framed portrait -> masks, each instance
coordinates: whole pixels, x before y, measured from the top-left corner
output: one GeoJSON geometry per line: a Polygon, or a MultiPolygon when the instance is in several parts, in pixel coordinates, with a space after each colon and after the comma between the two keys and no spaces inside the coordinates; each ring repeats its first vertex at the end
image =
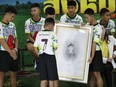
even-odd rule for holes
{"type": "Polygon", "coordinates": [[[91,48],[92,36],[92,27],[88,26],[84,27],[79,27],[78,25],[74,25],[65,23],[58,23],[57,25],[56,23],[55,31],[57,35],[58,39],[58,48],[56,52],[57,67],[58,69],[59,80],[61,80],[75,82],[87,83],[88,78],[89,64],[88,60],[90,57],[91,48]]]}

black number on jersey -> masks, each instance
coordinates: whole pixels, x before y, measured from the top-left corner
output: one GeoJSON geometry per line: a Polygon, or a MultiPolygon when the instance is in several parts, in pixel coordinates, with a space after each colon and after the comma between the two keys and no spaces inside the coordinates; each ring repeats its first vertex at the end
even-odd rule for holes
{"type": "Polygon", "coordinates": [[[44,42],[44,45],[43,50],[45,50],[47,45],[48,39],[43,39],[40,41],[44,42]]]}

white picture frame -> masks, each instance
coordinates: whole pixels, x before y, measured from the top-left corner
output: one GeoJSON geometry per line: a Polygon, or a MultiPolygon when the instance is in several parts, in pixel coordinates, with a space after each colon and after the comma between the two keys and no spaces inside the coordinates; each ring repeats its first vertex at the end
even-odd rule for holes
{"type": "Polygon", "coordinates": [[[84,27],[80,27],[75,25],[64,23],[58,23],[57,25],[56,23],[55,30],[56,34],[58,38],[58,48],[56,52],[57,67],[58,69],[59,80],[61,80],[75,82],[87,83],[88,79],[89,65],[88,59],[90,58],[91,47],[92,37],[92,27],[88,26],[84,27]]]}

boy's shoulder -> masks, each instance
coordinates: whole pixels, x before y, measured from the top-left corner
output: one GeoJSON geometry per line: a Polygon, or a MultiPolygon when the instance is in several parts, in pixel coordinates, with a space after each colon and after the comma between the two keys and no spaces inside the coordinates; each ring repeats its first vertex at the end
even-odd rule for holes
{"type": "Polygon", "coordinates": [[[46,34],[50,34],[48,35],[56,34],[52,31],[42,30],[41,32],[40,30],[38,34],[44,34],[42,35],[46,34]]]}
{"type": "MultiPolygon", "coordinates": [[[[35,21],[31,18],[29,18],[24,22],[27,23],[33,23],[35,21]]],[[[37,21],[42,23],[46,20],[44,19],[46,18],[42,17],[41,16],[40,21],[37,21]]]]}
{"type": "Polygon", "coordinates": [[[42,30],[43,31],[39,31],[39,33],[37,35],[38,38],[46,38],[50,39],[57,36],[56,35],[54,32],[50,31],[46,31],[42,30]]]}
{"type": "Polygon", "coordinates": [[[100,24],[101,19],[99,19],[96,21],[100,24]]]}
{"type": "Polygon", "coordinates": [[[15,23],[11,22],[8,23],[12,26],[15,26],[15,23]]]}
{"type": "Polygon", "coordinates": [[[64,14],[60,17],[62,18],[66,18],[67,16],[67,14],[64,14]]]}
{"type": "Polygon", "coordinates": [[[76,14],[77,19],[78,18],[82,18],[80,15],[76,14]]]}
{"type": "Polygon", "coordinates": [[[95,24],[93,28],[94,32],[98,32],[102,33],[102,27],[98,22],[96,25],[95,24]]]}
{"type": "Polygon", "coordinates": [[[102,27],[98,22],[95,26],[94,24],[94,28],[101,28],[102,30],[102,27]]]}
{"type": "Polygon", "coordinates": [[[0,26],[2,26],[2,22],[0,20],[0,26]]]}
{"type": "Polygon", "coordinates": [[[30,22],[32,18],[28,18],[25,22],[26,23],[30,23],[30,22]]]}
{"type": "Polygon", "coordinates": [[[2,30],[1,31],[2,27],[2,23],[0,21],[0,34],[2,30]]]}
{"type": "MultiPolygon", "coordinates": [[[[11,22],[9,22],[10,27],[11,26],[15,26],[15,23],[11,22]]],[[[0,20],[0,25],[4,25],[6,23],[2,23],[0,20]]]]}
{"type": "MultiPolygon", "coordinates": [[[[11,22],[10,21],[7,27],[9,27],[15,29],[16,28],[15,23],[11,22]]],[[[0,26],[4,26],[3,27],[7,25],[5,24],[1,22],[0,21],[0,26]]]]}
{"type": "MultiPolygon", "coordinates": [[[[64,18],[71,18],[67,15],[69,14],[65,14],[60,17],[64,18]]],[[[75,18],[82,18],[80,15],[76,14],[75,18]]]]}
{"type": "Polygon", "coordinates": [[[41,20],[45,21],[45,18],[43,17],[41,17],[41,20]]]}
{"type": "Polygon", "coordinates": [[[115,22],[114,21],[110,19],[108,23],[111,24],[115,24],[115,22]]]}

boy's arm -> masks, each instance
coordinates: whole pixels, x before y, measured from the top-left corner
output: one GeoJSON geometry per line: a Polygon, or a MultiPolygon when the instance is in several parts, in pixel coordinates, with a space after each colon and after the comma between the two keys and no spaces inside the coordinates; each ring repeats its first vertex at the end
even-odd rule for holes
{"type": "Polygon", "coordinates": [[[27,37],[29,40],[30,41],[34,43],[34,39],[32,37],[30,33],[29,34],[28,32],[27,37]]]}
{"type": "Polygon", "coordinates": [[[18,39],[16,37],[15,42],[15,48],[18,49],[18,39]]]}
{"type": "Polygon", "coordinates": [[[12,52],[12,56],[14,60],[17,59],[17,55],[18,47],[18,40],[17,36],[16,27],[14,23],[15,32],[14,39],[15,37],[14,42],[15,48],[11,50],[12,52]]]}
{"type": "Polygon", "coordinates": [[[38,51],[37,47],[34,47],[34,52],[37,58],[39,57],[38,53],[40,52],[38,51]]]}
{"type": "Polygon", "coordinates": [[[56,35],[55,33],[53,37],[53,41],[52,45],[55,51],[56,49],[57,51],[58,44],[58,40],[56,35]]]}
{"type": "Polygon", "coordinates": [[[34,43],[34,40],[31,35],[30,30],[29,24],[30,26],[30,24],[27,20],[25,23],[25,33],[27,34],[27,38],[32,42],[34,43]]]}
{"type": "Polygon", "coordinates": [[[3,47],[10,55],[13,59],[13,60],[17,59],[17,57],[14,53],[8,46],[4,39],[0,39],[0,43],[3,47]]]}
{"type": "Polygon", "coordinates": [[[11,50],[12,52],[12,56],[14,60],[17,59],[17,55],[18,47],[18,40],[19,39],[15,38],[15,48],[11,50]]]}
{"type": "Polygon", "coordinates": [[[34,54],[38,59],[39,55],[39,50],[38,45],[39,47],[39,41],[38,43],[39,39],[39,35],[37,34],[34,44],[33,43],[34,54]]]}
{"type": "Polygon", "coordinates": [[[0,39],[0,43],[6,51],[10,54],[11,52],[11,50],[8,46],[4,39],[0,39]]]}
{"type": "Polygon", "coordinates": [[[96,49],[96,43],[94,42],[93,41],[92,46],[91,55],[88,61],[90,63],[91,63],[94,57],[96,49]]]}
{"type": "Polygon", "coordinates": [[[4,39],[3,32],[3,28],[1,24],[0,25],[0,43],[5,50],[10,54],[11,52],[11,50],[8,46],[5,40],[4,39]]]}
{"type": "Polygon", "coordinates": [[[99,44],[100,44],[101,40],[102,29],[100,28],[98,28],[98,30],[94,35],[92,46],[92,49],[90,59],[88,60],[90,64],[91,63],[94,57],[96,49],[96,45],[99,44]]]}
{"type": "Polygon", "coordinates": [[[0,35],[0,43],[5,50],[6,51],[10,54],[10,56],[14,59],[17,57],[15,56],[14,55],[14,54],[10,48],[9,47],[5,40],[4,41],[3,30],[2,25],[0,25],[0,32],[1,30],[0,35]]]}

